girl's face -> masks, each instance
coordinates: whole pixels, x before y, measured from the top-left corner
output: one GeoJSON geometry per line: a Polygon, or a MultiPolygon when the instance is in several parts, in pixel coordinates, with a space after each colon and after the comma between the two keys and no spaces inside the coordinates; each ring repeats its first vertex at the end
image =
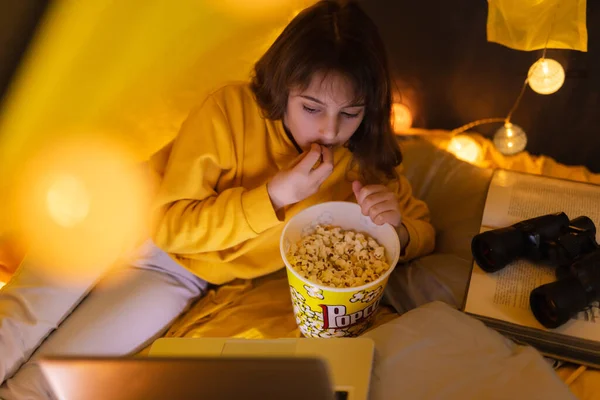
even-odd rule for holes
{"type": "Polygon", "coordinates": [[[364,116],[364,104],[354,104],[355,95],[353,85],[343,76],[335,73],[323,74],[318,73],[313,76],[309,85],[305,90],[291,89],[288,98],[286,111],[283,118],[283,122],[288,129],[299,146],[304,150],[308,150],[313,142],[332,147],[343,145],[348,141],[360,125],[364,116]]]}

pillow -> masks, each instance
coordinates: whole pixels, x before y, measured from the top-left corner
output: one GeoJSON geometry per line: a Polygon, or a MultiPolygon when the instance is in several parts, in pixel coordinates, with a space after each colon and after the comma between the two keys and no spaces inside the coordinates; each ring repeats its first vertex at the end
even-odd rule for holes
{"type": "Polygon", "coordinates": [[[404,158],[404,173],[412,186],[414,195],[428,204],[431,214],[431,221],[436,230],[436,252],[449,253],[464,259],[471,259],[470,243],[473,236],[479,232],[486,198],[493,171],[489,169],[480,168],[460,160],[450,153],[439,149],[432,144],[422,139],[402,140],[400,144],[404,158]]]}
{"type": "Polygon", "coordinates": [[[436,245],[434,253],[403,265],[398,265],[390,277],[385,292],[384,302],[392,307],[399,313],[403,313],[428,302],[438,300],[457,308],[462,306],[473,262],[470,248],[471,238],[479,232],[487,193],[493,170],[483,169],[459,160],[450,153],[441,150],[423,139],[411,139],[400,142],[404,158],[404,173],[413,188],[413,194],[428,204],[431,215],[431,222],[436,230],[436,245]]]}
{"type": "Polygon", "coordinates": [[[374,400],[421,399],[576,399],[539,353],[530,347],[516,345],[496,332],[486,327],[483,323],[440,302],[433,302],[405,314],[364,334],[375,341],[375,359],[369,398],[374,400]]]}

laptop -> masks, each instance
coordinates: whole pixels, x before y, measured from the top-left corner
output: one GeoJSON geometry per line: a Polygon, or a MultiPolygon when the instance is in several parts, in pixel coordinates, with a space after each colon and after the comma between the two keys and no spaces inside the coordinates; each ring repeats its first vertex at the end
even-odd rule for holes
{"type": "Polygon", "coordinates": [[[60,357],[40,360],[40,367],[49,384],[55,399],[60,400],[157,400],[174,399],[229,400],[256,399],[277,400],[281,399],[302,400],[310,399],[325,400],[335,399],[326,363],[321,359],[305,357],[259,358],[251,357],[147,358],[140,357],[122,358],[84,358],[60,357]]]}
{"type": "Polygon", "coordinates": [[[155,357],[265,357],[270,359],[296,357],[316,357],[324,361],[328,367],[337,400],[367,400],[374,357],[374,343],[372,339],[362,338],[331,338],[323,339],[301,338],[265,340],[259,339],[205,338],[162,338],[155,341],[149,351],[149,355],[155,357]]]}

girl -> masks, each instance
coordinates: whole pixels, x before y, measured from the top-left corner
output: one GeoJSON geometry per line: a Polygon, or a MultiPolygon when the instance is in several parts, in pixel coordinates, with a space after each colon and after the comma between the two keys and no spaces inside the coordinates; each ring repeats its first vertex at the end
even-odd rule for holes
{"type": "Polygon", "coordinates": [[[251,279],[283,268],[279,253],[279,238],[285,222],[301,210],[318,203],[336,200],[357,201],[365,215],[369,215],[376,224],[389,223],[399,232],[404,261],[431,252],[434,244],[434,231],[428,220],[428,210],[425,204],[412,196],[409,182],[398,172],[402,157],[390,125],[391,90],[385,51],[376,27],[364,12],[353,2],[320,1],[297,16],[285,29],[255,66],[254,76],[250,84],[230,85],[215,92],[190,116],[173,145],[156,201],[159,209],[154,238],[156,244],[201,278],[215,284],[223,284],[236,278],[251,279]]]}
{"type": "Polygon", "coordinates": [[[355,3],[324,0],[303,11],[290,23],[256,65],[251,84],[229,85],[213,93],[188,119],[173,144],[153,158],[152,164],[162,178],[157,194],[154,242],[147,242],[130,265],[113,269],[86,295],[93,282],[73,288],[41,274],[26,258],[11,281],[0,292],[0,380],[6,380],[0,391],[0,399],[42,399],[51,397],[35,361],[44,355],[128,355],[146,346],[161,334],[180,313],[205,292],[208,283],[220,285],[237,278],[248,279],[268,274],[282,268],[278,245],[284,223],[302,209],[321,202],[335,200],[356,201],[376,224],[390,223],[399,231],[405,261],[432,251],[434,236],[426,205],[412,196],[409,184],[399,172],[401,154],[390,127],[391,91],[384,47],[374,24],[355,3]],[[60,323],[59,327],[34,351],[60,323]]]}

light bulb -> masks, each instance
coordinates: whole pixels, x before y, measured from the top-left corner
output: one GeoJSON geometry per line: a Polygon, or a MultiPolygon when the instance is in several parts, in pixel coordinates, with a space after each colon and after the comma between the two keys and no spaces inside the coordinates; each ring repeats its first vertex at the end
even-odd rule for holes
{"type": "Polygon", "coordinates": [[[481,157],[481,148],[478,142],[472,138],[466,135],[457,135],[452,138],[449,142],[447,146],[447,151],[455,155],[459,159],[471,163],[475,163],[479,161],[481,157]]]}
{"type": "Polygon", "coordinates": [[[399,133],[411,127],[413,122],[412,114],[410,110],[406,105],[399,103],[394,103],[392,109],[392,125],[394,132],[399,133]]]}
{"type": "Polygon", "coordinates": [[[499,152],[505,155],[513,155],[522,151],[525,149],[527,142],[527,137],[522,128],[507,121],[502,128],[499,128],[495,133],[493,141],[495,146],[499,152]]]}
{"type": "Polygon", "coordinates": [[[555,60],[546,58],[542,58],[535,62],[530,68],[528,74],[528,83],[532,90],[540,94],[552,94],[559,90],[563,85],[565,78],[565,72],[561,64],[555,60]]]}

